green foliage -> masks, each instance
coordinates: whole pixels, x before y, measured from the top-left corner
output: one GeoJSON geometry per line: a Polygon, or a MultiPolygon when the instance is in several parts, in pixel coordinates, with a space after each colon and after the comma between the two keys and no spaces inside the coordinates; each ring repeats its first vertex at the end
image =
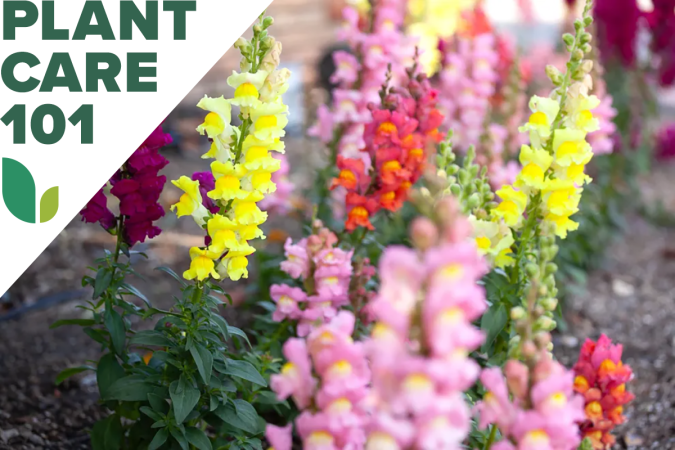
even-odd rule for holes
{"type": "Polygon", "coordinates": [[[92,445],[93,449],[114,450],[125,448],[152,448],[215,449],[211,439],[231,448],[253,445],[264,430],[252,402],[260,398],[268,404],[266,408],[280,406],[271,402],[266,380],[261,374],[277,366],[264,363],[265,359],[252,354],[247,361],[243,345],[250,349],[248,338],[241,329],[230,326],[217,310],[223,302],[215,294],[225,294],[221,288],[208,282],[187,284],[170,269],[159,269],[180,281],[181,294],[168,312],[153,307],[149,299],[126,279],[134,272],[129,260],[132,253],[122,241],[123,223],[120,219],[117,232],[118,242],[116,250],[97,260],[91,276],[83,277],[83,286],[90,286],[94,295],[85,308],[92,318],[63,320],[53,324],[52,328],[68,325],[77,325],[102,346],[103,354],[95,366],[82,366],[66,369],[58,375],[56,382],[60,383],[68,377],[87,370],[95,370],[101,400],[113,413],[95,425],[92,431],[92,445]],[[137,331],[131,327],[132,317],[140,318],[140,323],[156,322],[154,328],[137,331]],[[123,255],[127,255],[127,261],[122,263],[123,255]],[[235,352],[229,351],[233,343],[235,352]]]}

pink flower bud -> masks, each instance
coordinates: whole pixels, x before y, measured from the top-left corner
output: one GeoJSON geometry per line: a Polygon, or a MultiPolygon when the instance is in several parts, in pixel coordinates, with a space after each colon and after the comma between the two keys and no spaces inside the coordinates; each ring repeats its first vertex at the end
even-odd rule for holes
{"type": "Polygon", "coordinates": [[[425,217],[418,217],[412,223],[410,232],[412,241],[417,248],[421,250],[425,250],[436,244],[438,240],[438,230],[435,224],[429,219],[425,217]]]}
{"type": "Polygon", "coordinates": [[[520,362],[515,360],[509,360],[505,366],[505,373],[509,389],[512,394],[519,399],[522,399],[526,396],[528,388],[528,368],[520,362]]]}

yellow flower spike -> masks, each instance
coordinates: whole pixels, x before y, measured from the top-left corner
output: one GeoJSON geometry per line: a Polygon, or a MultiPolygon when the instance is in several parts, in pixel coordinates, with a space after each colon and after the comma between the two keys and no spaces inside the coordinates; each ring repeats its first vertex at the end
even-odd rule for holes
{"type": "Polygon", "coordinates": [[[288,123],[288,119],[286,116],[287,110],[287,106],[282,103],[270,103],[268,104],[263,104],[251,111],[251,117],[254,127],[252,133],[258,140],[268,140],[280,138],[285,136],[284,128],[288,123]]]}
{"type": "Polygon", "coordinates": [[[243,142],[242,147],[243,152],[247,152],[251,147],[263,147],[270,151],[276,151],[280,153],[285,153],[285,143],[278,138],[272,139],[268,139],[264,140],[258,139],[253,135],[248,135],[243,142]]]}
{"type": "Polygon", "coordinates": [[[511,185],[505,185],[499,190],[495,192],[502,200],[497,207],[493,211],[494,215],[499,218],[502,218],[507,225],[511,227],[517,227],[521,224],[523,214],[527,206],[528,197],[523,191],[516,191],[511,185]]]}
{"type": "Polygon", "coordinates": [[[182,176],[177,180],[172,180],[172,184],[185,192],[180,198],[179,202],[171,206],[172,211],[176,210],[177,217],[191,215],[199,226],[203,226],[205,222],[205,218],[209,214],[207,209],[202,205],[202,197],[199,190],[199,182],[192,180],[186,176],[182,176]]]}
{"type": "Polygon", "coordinates": [[[567,216],[560,216],[550,213],[545,216],[544,220],[552,224],[554,227],[555,234],[562,239],[566,238],[568,232],[578,230],[579,224],[573,221],[567,216]]]}
{"type": "Polygon", "coordinates": [[[592,111],[600,105],[601,102],[596,95],[588,95],[588,89],[583,83],[577,82],[570,87],[568,93],[568,98],[565,107],[566,116],[564,122],[566,127],[590,133],[600,129],[599,120],[593,116],[592,111]]]}
{"type": "Polygon", "coordinates": [[[197,280],[202,281],[210,276],[216,279],[220,279],[221,277],[215,269],[214,256],[211,252],[194,246],[190,251],[191,262],[190,269],[184,272],[183,277],[188,280],[199,279],[197,280]]]}
{"type": "Polygon", "coordinates": [[[543,191],[543,200],[546,211],[557,216],[569,216],[577,212],[582,189],[576,187],[572,181],[568,180],[556,180],[548,180],[543,191]]]}
{"type": "Polygon", "coordinates": [[[522,170],[518,176],[515,186],[519,188],[540,189],[542,188],[545,180],[546,172],[551,165],[553,158],[546,150],[540,149],[533,149],[527,145],[523,145],[519,157],[520,162],[522,166],[522,170]]]}
{"type": "Polygon", "coordinates": [[[218,98],[211,98],[205,95],[196,106],[204,110],[209,111],[203,123],[197,127],[197,131],[202,135],[206,134],[210,138],[214,139],[228,130],[231,130],[231,103],[222,96],[218,98]]]}
{"type": "Polygon", "coordinates": [[[267,72],[263,70],[259,70],[258,72],[254,73],[245,72],[241,73],[234,72],[227,80],[227,84],[235,89],[234,99],[230,100],[232,104],[237,105],[243,108],[248,108],[260,106],[259,96],[259,92],[268,76],[267,72]]]}
{"type": "Polygon", "coordinates": [[[242,225],[259,225],[263,223],[267,220],[267,213],[260,210],[256,203],[263,199],[264,195],[258,192],[253,192],[243,199],[233,201],[234,217],[237,222],[242,225]]]}
{"type": "Polygon", "coordinates": [[[586,165],[592,159],[593,155],[591,147],[585,140],[586,134],[584,131],[568,129],[560,129],[555,132],[553,139],[553,149],[556,166],[568,167],[574,164],[586,165]]]}
{"type": "Polygon", "coordinates": [[[215,200],[222,200],[227,201],[239,198],[244,198],[250,194],[241,188],[241,178],[245,175],[246,171],[240,164],[234,165],[229,161],[225,163],[216,161],[211,164],[211,168],[215,178],[215,189],[207,193],[208,197],[215,200]]]}
{"type": "Polygon", "coordinates": [[[519,132],[529,132],[531,144],[536,148],[542,148],[543,144],[551,135],[552,131],[551,127],[560,110],[560,106],[558,101],[548,98],[533,96],[529,102],[529,106],[532,112],[528,122],[523,126],[519,128],[519,132]]]}

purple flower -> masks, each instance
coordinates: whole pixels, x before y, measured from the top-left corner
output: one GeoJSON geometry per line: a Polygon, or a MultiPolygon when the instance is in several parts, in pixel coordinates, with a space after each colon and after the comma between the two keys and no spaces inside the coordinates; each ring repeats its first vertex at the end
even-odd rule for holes
{"type": "Polygon", "coordinates": [[[88,223],[94,223],[99,222],[103,228],[109,230],[115,227],[116,223],[115,215],[107,208],[107,199],[102,189],[101,188],[87,204],[81,212],[82,220],[88,223]]]}
{"type": "Polygon", "coordinates": [[[207,193],[215,189],[215,179],[211,171],[204,172],[197,172],[193,173],[192,178],[193,181],[199,181],[199,188],[202,199],[202,203],[206,209],[213,214],[220,212],[220,207],[213,202],[213,200],[208,197],[207,193]]]}

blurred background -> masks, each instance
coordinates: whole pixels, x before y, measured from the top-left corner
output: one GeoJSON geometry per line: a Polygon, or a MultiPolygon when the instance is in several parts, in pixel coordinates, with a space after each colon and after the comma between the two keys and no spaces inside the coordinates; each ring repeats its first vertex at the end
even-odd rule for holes
{"type": "MultiPolygon", "coordinates": [[[[579,264],[568,270],[566,314],[556,337],[559,358],[571,360],[578,352],[582,336],[596,336],[603,331],[625,345],[625,357],[637,374],[635,407],[629,414],[632,421],[617,434],[621,448],[675,448],[675,239],[670,216],[675,213],[675,169],[666,146],[656,164],[636,178],[633,204],[657,205],[647,211],[639,206],[618,218],[613,238],[605,241],[600,264],[579,264]]],[[[82,223],[78,215],[0,300],[0,448],[88,448],[85,428],[98,418],[96,380],[85,376],[54,386],[54,377],[60,370],[97,356],[97,346],[77,327],[46,331],[53,321],[78,314],[77,306],[89,293],[80,289],[80,281],[92,260],[102,254],[102,248],[114,244],[114,238],[98,227],[82,223]]],[[[307,128],[314,122],[316,108],[327,101],[332,62],[329,54],[339,46],[334,35],[341,22],[342,0],[274,0],[267,13],[276,19],[271,34],[283,44],[282,65],[292,70],[291,86],[284,99],[292,113],[285,140],[290,169],[289,179],[295,187],[288,214],[299,215],[308,202],[304,193],[311,188],[316,167],[321,167],[327,156],[320,143],[305,136],[307,128]]],[[[208,168],[208,163],[199,157],[208,150],[208,142],[194,130],[203,121],[203,112],[195,106],[201,97],[232,93],[225,80],[239,64],[239,54],[232,48],[204,77],[167,118],[163,128],[173,136],[173,145],[163,151],[170,163],[163,171],[168,180],[208,168]]],[[[499,32],[512,37],[523,57],[535,61],[556,45],[570,13],[566,0],[485,0],[481,3],[490,24],[499,32]]],[[[189,265],[188,248],[202,243],[202,234],[191,220],[179,220],[169,212],[159,223],[163,234],[136,249],[147,252],[148,259],[139,258],[136,268],[146,278],[134,283],[154,303],[170,305],[174,284],[152,268],[169,265],[179,273],[189,265]]],[[[415,18],[409,32],[417,34],[431,59],[439,38],[449,38],[461,24],[460,13],[475,7],[476,0],[411,0],[411,16],[415,18]]],[[[300,236],[300,222],[288,219],[285,211],[271,212],[266,245],[277,252],[288,235],[300,236]]],[[[657,129],[675,116],[675,96],[672,90],[653,82],[650,89],[656,111],[649,126],[657,129]]],[[[160,200],[165,209],[178,200],[180,192],[168,183],[160,200]]],[[[252,290],[242,281],[228,290],[237,304],[252,290]]],[[[645,57],[647,43],[637,36],[637,58],[645,57]]],[[[650,0],[638,2],[645,12],[653,7],[650,0]]],[[[657,148],[656,137],[650,145],[657,148]]],[[[628,164],[642,164],[637,159],[628,164]]]]}

